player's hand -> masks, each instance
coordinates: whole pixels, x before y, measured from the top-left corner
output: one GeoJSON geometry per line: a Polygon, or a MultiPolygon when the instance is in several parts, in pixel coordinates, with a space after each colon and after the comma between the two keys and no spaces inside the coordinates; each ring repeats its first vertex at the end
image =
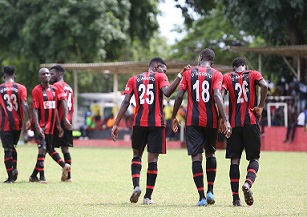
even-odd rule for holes
{"type": "Polygon", "coordinates": [[[230,121],[224,121],[225,125],[224,126],[226,130],[224,132],[225,137],[228,138],[231,136],[232,132],[232,128],[229,122],[230,121]]]}
{"type": "Polygon", "coordinates": [[[224,120],[221,118],[219,118],[218,123],[218,133],[222,133],[225,132],[226,129],[225,126],[224,120]]]}
{"type": "Polygon", "coordinates": [[[115,142],[118,138],[118,129],[117,125],[113,125],[112,130],[112,140],[115,142]]]}
{"type": "Polygon", "coordinates": [[[26,122],[25,126],[26,130],[29,130],[31,127],[31,121],[29,120],[27,121],[26,122]]]}
{"type": "Polygon", "coordinates": [[[250,109],[255,115],[259,122],[261,120],[263,108],[257,106],[255,107],[250,109]]]}
{"type": "Polygon", "coordinates": [[[182,71],[180,73],[182,74],[187,70],[191,68],[191,65],[189,64],[187,65],[186,65],[182,71]]]}
{"type": "Polygon", "coordinates": [[[64,134],[64,132],[62,128],[63,127],[57,127],[58,131],[58,134],[59,138],[62,138],[64,134]]]}
{"type": "Polygon", "coordinates": [[[72,125],[67,118],[65,119],[64,120],[64,125],[65,129],[70,130],[68,131],[72,131],[72,125]]]}
{"type": "Polygon", "coordinates": [[[177,119],[175,118],[172,119],[171,127],[174,133],[176,133],[178,130],[180,125],[177,119]]]}
{"type": "Polygon", "coordinates": [[[40,127],[36,127],[36,132],[40,137],[45,138],[45,135],[43,129],[40,127]]]}

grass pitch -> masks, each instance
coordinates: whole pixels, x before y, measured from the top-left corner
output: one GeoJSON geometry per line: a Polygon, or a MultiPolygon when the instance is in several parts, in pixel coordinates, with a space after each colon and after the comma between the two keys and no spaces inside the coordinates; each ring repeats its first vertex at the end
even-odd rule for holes
{"type": "MultiPolygon", "coordinates": [[[[233,207],[228,175],[229,171],[229,160],[224,159],[225,151],[221,150],[217,151],[217,175],[214,190],[216,204],[205,207],[195,207],[198,198],[198,194],[192,178],[191,165],[191,160],[185,149],[169,149],[167,154],[160,156],[158,164],[159,171],[155,189],[152,198],[157,204],[148,206],[141,204],[146,185],[147,155],[143,156],[143,167],[141,175],[141,187],[143,191],[138,204],[131,204],[129,199],[133,189],[130,177],[130,164],[133,152],[127,148],[84,148],[76,147],[71,149],[73,162],[72,167],[73,183],[64,183],[60,181],[61,169],[48,155],[45,162],[45,173],[48,184],[29,183],[28,179],[35,165],[37,153],[36,145],[17,146],[18,156],[18,167],[19,173],[18,180],[13,184],[0,183],[0,189],[1,205],[0,216],[307,216],[307,153],[283,152],[262,152],[259,171],[256,181],[252,189],[254,194],[254,206],[245,205],[243,194],[239,191],[243,207],[233,207]]],[[[240,169],[241,173],[240,186],[244,183],[246,172],[247,162],[243,153],[240,169]]],[[[0,168],[0,178],[4,181],[7,177],[4,164],[0,168]]]]}

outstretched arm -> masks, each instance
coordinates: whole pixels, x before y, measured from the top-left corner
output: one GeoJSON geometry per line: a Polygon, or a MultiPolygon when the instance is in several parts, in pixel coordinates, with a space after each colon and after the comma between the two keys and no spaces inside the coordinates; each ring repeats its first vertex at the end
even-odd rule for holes
{"type": "Polygon", "coordinates": [[[184,72],[189,69],[190,69],[191,66],[190,65],[186,65],[182,71],[180,71],[175,79],[170,85],[171,86],[166,86],[162,88],[162,90],[163,94],[167,97],[169,97],[173,94],[177,87],[180,82],[184,72]]]}

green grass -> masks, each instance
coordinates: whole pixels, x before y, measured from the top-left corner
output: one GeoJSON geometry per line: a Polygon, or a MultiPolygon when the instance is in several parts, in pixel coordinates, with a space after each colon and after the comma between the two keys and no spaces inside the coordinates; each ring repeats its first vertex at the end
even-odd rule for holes
{"type": "MultiPolygon", "coordinates": [[[[198,195],[192,179],[191,160],[187,155],[186,150],[169,149],[167,155],[161,155],[158,164],[159,172],[155,189],[152,197],[157,205],[147,206],[141,205],[142,197],[145,190],[145,184],[147,164],[147,156],[144,156],[141,178],[141,187],[143,191],[140,201],[136,204],[130,204],[129,199],[132,189],[130,174],[130,163],[132,156],[131,150],[127,148],[116,149],[108,148],[84,148],[76,147],[71,150],[73,161],[72,169],[73,183],[64,183],[60,182],[61,168],[47,156],[45,164],[45,173],[48,184],[28,183],[28,177],[32,172],[36,159],[37,152],[36,145],[17,146],[19,160],[18,161],[19,176],[17,182],[13,184],[0,184],[1,209],[0,216],[299,216],[307,216],[307,168],[307,153],[262,152],[259,172],[255,184],[252,189],[254,193],[254,205],[250,207],[245,204],[243,196],[240,190],[241,199],[243,203],[243,207],[232,207],[232,199],[228,175],[229,161],[224,158],[225,152],[221,150],[217,151],[218,168],[214,191],[217,204],[206,207],[196,207],[195,205],[198,199],[198,195]]],[[[244,154],[241,165],[241,185],[245,177],[247,164],[244,154]]],[[[4,181],[7,177],[3,164],[0,168],[0,178],[4,181]]]]}

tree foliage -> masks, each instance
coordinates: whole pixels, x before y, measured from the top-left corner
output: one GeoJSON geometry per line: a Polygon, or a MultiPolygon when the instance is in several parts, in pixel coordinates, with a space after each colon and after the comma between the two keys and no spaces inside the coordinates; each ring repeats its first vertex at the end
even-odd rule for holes
{"type": "MultiPolygon", "coordinates": [[[[0,3],[0,47],[1,51],[0,56],[0,64],[13,64],[17,66],[19,72],[24,72],[18,78],[23,80],[26,85],[31,87],[35,86],[32,80],[37,80],[37,73],[39,64],[49,62],[65,63],[70,62],[90,62],[113,61],[121,61],[134,60],[131,58],[139,58],[136,53],[132,48],[137,48],[140,52],[147,53],[150,51],[150,41],[157,32],[159,27],[155,16],[160,12],[157,9],[159,1],[147,0],[142,1],[132,0],[93,0],[89,1],[85,0],[54,0],[50,1],[38,0],[34,1],[30,0],[1,0],[0,3]]],[[[99,76],[95,75],[92,81],[98,80],[99,76]]]]}

